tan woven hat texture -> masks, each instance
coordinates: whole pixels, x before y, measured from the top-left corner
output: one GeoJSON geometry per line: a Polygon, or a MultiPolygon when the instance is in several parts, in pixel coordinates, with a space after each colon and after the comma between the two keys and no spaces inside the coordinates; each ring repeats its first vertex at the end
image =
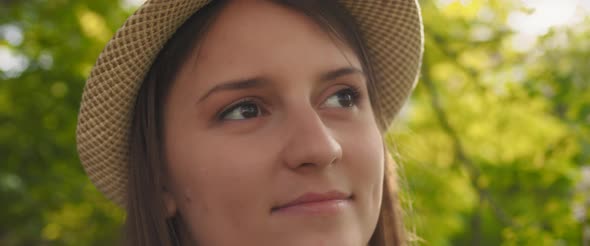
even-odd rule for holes
{"type": "MultiPolygon", "coordinates": [[[[91,72],[84,89],[78,118],[77,133],[77,149],[83,166],[94,185],[110,199],[121,206],[126,205],[128,135],[136,96],[143,80],[152,63],[165,43],[188,18],[209,2],[208,0],[147,0],[124,24],[104,48],[91,72]]],[[[339,0],[352,15],[360,27],[361,33],[367,44],[369,54],[373,59],[377,82],[378,104],[387,123],[391,122],[409,96],[416,83],[423,52],[423,29],[419,6],[416,0],[339,0]]]]}

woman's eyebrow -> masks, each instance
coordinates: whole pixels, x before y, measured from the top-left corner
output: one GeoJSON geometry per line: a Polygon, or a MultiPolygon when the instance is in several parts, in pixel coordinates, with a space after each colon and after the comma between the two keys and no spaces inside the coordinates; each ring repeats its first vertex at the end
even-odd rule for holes
{"type": "MultiPolygon", "coordinates": [[[[260,77],[253,77],[255,78],[244,79],[226,82],[221,83],[215,86],[211,89],[198,100],[198,103],[204,101],[207,97],[216,92],[230,90],[238,90],[243,89],[258,88],[262,87],[266,84],[268,84],[268,80],[266,80],[260,77]]],[[[322,82],[333,80],[339,77],[352,74],[359,74],[365,76],[364,72],[360,69],[353,67],[343,67],[327,72],[323,74],[319,77],[319,81],[322,82]]]]}
{"type": "Polygon", "coordinates": [[[251,88],[259,88],[263,86],[268,83],[268,81],[261,78],[255,77],[256,78],[251,78],[247,79],[231,81],[218,84],[211,89],[203,96],[198,100],[198,102],[202,102],[204,100],[213,93],[221,91],[230,90],[235,90],[251,88]]]}
{"type": "Polygon", "coordinates": [[[360,69],[355,67],[345,67],[337,69],[328,72],[321,75],[319,80],[323,82],[324,81],[328,81],[333,80],[339,77],[352,74],[359,74],[365,77],[365,73],[360,69]]]}

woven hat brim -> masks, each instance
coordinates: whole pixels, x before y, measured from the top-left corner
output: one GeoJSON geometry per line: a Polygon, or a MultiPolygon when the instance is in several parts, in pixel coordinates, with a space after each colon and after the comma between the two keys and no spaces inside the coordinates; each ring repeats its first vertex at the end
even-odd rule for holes
{"type": "MultiPolygon", "coordinates": [[[[209,0],[147,0],[124,24],[107,44],[99,56],[86,83],[82,97],[77,126],[77,148],[84,169],[95,186],[110,199],[117,204],[124,206],[126,202],[128,147],[128,134],[132,118],[133,105],[142,81],[161,49],[180,26],[193,14],[207,4],[209,0]]],[[[400,110],[415,86],[421,62],[423,50],[423,29],[419,6],[416,0],[339,0],[354,17],[368,46],[368,52],[374,64],[379,107],[383,116],[380,120],[388,126],[400,110]]]]}

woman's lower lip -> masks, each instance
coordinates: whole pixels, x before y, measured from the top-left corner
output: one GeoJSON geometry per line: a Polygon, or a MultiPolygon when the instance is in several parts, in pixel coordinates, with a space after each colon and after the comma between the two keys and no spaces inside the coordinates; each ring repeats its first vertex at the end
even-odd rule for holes
{"type": "Polygon", "coordinates": [[[313,215],[321,215],[334,214],[342,211],[351,205],[352,199],[338,199],[336,200],[327,200],[315,202],[311,202],[299,204],[287,207],[273,209],[272,212],[274,214],[313,215]]]}

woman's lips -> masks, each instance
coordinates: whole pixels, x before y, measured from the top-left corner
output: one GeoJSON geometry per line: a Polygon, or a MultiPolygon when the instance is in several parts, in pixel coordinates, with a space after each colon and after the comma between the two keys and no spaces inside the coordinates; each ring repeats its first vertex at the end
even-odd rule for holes
{"type": "Polygon", "coordinates": [[[303,194],[295,199],[281,205],[272,208],[270,213],[282,213],[309,214],[318,214],[335,213],[350,205],[353,197],[352,195],[337,191],[332,191],[324,193],[316,193],[312,192],[303,194]]]}

